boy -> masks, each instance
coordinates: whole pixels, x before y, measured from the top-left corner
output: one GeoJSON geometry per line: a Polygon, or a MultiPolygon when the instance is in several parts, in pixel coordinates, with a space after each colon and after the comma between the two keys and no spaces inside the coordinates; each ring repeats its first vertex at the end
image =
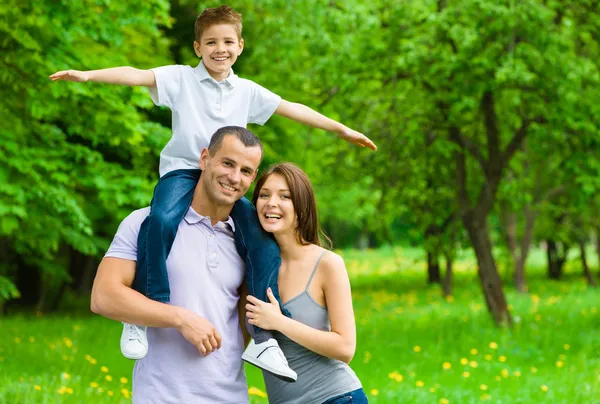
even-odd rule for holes
{"type": "MultiPolygon", "coordinates": [[[[154,190],[150,214],[142,224],[138,240],[138,257],[133,288],[154,300],[168,303],[170,294],[166,266],[166,261],[180,223],[189,207],[199,175],[198,164],[201,150],[208,146],[212,134],[220,127],[232,125],[246,127],[248,123],[264,124],[274,113],[313,127],[337,133],[341,138],[351,143],[376,150],[376,146],[366,136],[324,116],[301,104],[287,102],[254,82],[236,77],[231,68],[244,48],[241,16],[227,5],[205,10],[196,20],[194,48],[196,55],[202,59],[196,68],[178,65],[141,70],[130,67],[120,67],[85,72],[73,70],[61,71],[49,76],[53,81],[62,80],[82,82],[90,81],[133,86],[147,86],[155,105],[169,107],[172,111],[172,138],[161,152],[160,165],[160,179],[154,190]]],[[[235,237],[239,253],[246,262],[246,278],[250,294],[267,302],[266,290],[270,286],[278,300],[277,276],[280,263],[279,250],[275,242],[261,230],[253,206],[245,198],[235,204],[231,215],[236,226],[235,237]]],[[[244,352],[243,359],[288,381],[296,381],[296,373],[288,367],[284,356],[270,332],[255,328],[254,339],[244,352]]],[[[146,355],[148,347],[145,328],[125,323],[121,343],[123,355],[131,359],[141,359],[146,355]]],[[[224,180],[221,184],[224,191],[236,192],[224,180]]]]}

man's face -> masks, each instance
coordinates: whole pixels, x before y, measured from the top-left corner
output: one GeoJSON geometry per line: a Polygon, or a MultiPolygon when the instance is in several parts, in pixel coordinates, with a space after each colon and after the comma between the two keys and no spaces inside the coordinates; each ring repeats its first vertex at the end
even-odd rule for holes
{"type": "Polygon", "coordinates": [[[200,180],[209,201],[218,206],[231,206],[238,200],[244,196],[250,185],[255,178],[262,156],[261,148],[259,146],[247,147],[233,135],[226,135],[223,139],[220,149],[212,157],[206,148],[201,152],[200,167],[203,171],[200,180]]]}

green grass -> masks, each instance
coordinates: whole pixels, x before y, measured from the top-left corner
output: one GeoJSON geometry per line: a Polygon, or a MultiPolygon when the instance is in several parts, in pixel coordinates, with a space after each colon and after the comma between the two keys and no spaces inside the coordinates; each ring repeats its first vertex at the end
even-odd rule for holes
{"type": "MultiPolygon", "coordinates": [[[[358,336],[358,347],[351,365],[359,377],[372,403],[467,403],[485,401],[496,403],[600,403],[600,291],[588,288],[575,261],[567,267],[566,280],[559,282],[547,281],[543,268],[544,258],[540,251],[533,252],[528,269],[529,295],[518,295],[507,281],[505,289],[515,323],[513,329],[501,329],[494,327],[484,305],[471,254],[465,254],[456,265],[453,299],[444,300],[438,287],[426,287],[422,252],[414,249],[384,249],[366,252],[343,251],[352,281],[358,336]]],[[[97,316],[70,317],[66,316],[38,317],[12,316],[0,320],[0,403],[108,403],[129,402],[125,397],[130,394],[132,363],[121,356],[119,350],[120,324],[97,316]]],[[[262,378],[255,369],[247,368],[248,384],[252,391],[265,392],[262,378]]],[[[252,403],[267,403],[266,399],[251,394],[252,403]]],[[[591,262],[597,277],[597,260],[591,262]]]]}

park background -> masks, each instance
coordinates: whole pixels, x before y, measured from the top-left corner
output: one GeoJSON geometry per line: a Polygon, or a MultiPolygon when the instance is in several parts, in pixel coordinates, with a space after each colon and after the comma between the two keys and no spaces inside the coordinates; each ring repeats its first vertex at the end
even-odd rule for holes
{"type": "MultiPolygon", "coordinates": [[[[600,323],[599,306],[600,200],[600,5],[598,1],[510,0],[301,0],[236,0],[228,3],[243,14],[245,47],[233,70],[291,101],[301,102],[368,135],[379,147],[377,153],[349,145],[330,134],[274,117],[263,127],[251,126],[265,144],[266,156],[261,169],[281,160],[296,162],[306,171],[315,185],[322,225],[346,263],[351,277],[359,343],[352,364],[372,403],[600,403],[600,323]]],[[[7,0],[0,4],[0,314],[0,403],[113,403],[130,401],[132,363],[121,357],[118,347],[120,324],[89,313],[89,294],[95,271],[120,222],[130,211],[148,205],[158,176],[159,152],[170,136],[170,110],[154,107],[146,89],[49,81],[48,76],[59,69],[87,70],[125,65],[148,68],[175,63],[197,65],[192,49],[194,19],[202,9],[222,4],[215,1],[7,0]]],[[[267,403],[260,373],[247,368],[252,403],[267,403]]]]}

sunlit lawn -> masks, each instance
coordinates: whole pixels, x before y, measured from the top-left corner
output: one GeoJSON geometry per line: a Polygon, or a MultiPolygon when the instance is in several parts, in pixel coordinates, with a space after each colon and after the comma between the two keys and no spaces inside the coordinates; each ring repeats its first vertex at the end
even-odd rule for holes
{"type": "MultiPolygon", "coordinates": [[[[497,403],[600,403],[600,290],[589,289],[582,278],[576,261],[567,268],[567,278],[559,283],[545,280],[543,254],[536,250],[529,264],[529,295],[517,295],[508,281],[506,291],[515,323],[511,330],[493,327],[481,295],[472,257],[465,255],[457,262],[453,298],[443,300],[439,287],[426,287],[423,256],[419,250],[399,248],[365,252],[349,251],[344,253],[352,281],[358,332],[358,348],[351,365],[358,375],[372,403],[465,403],[487,401],[497,403]]],[[[121,324],[95,316],[65,317],[17,317],[0,319],[0,403],[106,403],[127,402],[130,396],[132,363],[121,356],[118,349],[121,324]]],[[[264,386],[259,371],[247,368],[252,403],[265,403],[264,386]]],[[[597,262],[592,260],[594,275],[598,277],[597,262]]]]}

